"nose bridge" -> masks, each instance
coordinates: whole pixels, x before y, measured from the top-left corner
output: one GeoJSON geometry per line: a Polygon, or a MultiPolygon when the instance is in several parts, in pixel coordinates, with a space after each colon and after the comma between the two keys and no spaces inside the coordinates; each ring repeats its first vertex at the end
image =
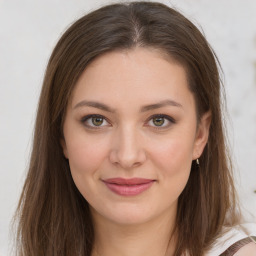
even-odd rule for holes
{"type": "Polygon", "coordinates": [[[120,165],[124,168],[128,168],[142,164],[145,160],[145,153],[143,149],[143,144],[138,129],[133,125],[131,124],[129,125],[125,124],[127,125],[123,125],[118,128],[116,133],[115,134],[115,143],[113,143],[113,148],[111,153],[111,157],[112,161],[113,162],[120,165]]]}
{"type": "Polygon", "coordinates": [[[135,137],[138,137],[136,130],[133,126],[129,125],[131,126],[124,126],[123,129],[120,129],[120,134],[118,142],[119,146],[119,153],[125,157],[134,155],[138,148],[137,147],[136,139],[139,139],[135,137]],[[130,154],[127,154],[128,153],[130,154]]]}

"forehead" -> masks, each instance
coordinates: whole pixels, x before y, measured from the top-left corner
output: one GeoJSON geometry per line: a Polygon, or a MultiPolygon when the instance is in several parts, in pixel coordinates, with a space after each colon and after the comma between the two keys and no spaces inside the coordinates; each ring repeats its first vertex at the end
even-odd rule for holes
{"type": "Polygon", "coordinates": [[[80,100],[87,98],[90,100],[105,101],[115,103],[123,103],[128,102],[136,104],[147,101],[160,101],[169,97],[182,101],[187,101],[191,104],[195,104],[191,100],[192,95],[188,87],[187,77],[186,72],[184,67],[159,50],[148,48],[137,48],[130,50],[116,51],[107,53],[98,57],[90,64],[89,64],[80,77],[73,91],[71,101],[71,105],[75,104],[80,100]]]}

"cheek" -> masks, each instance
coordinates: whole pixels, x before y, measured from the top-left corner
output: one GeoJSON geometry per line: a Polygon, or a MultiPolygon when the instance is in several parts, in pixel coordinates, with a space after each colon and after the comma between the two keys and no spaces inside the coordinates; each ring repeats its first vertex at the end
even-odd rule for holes
{"type": "Polygon", "coordinates": [[[95,180],[99,180],[99,172],[97,172],[100,168],[104,161],[107,153],[106,146],[102,145],[102,143],[93,142],[88,139],[81,138],[79,139],[73,139],[69,141],[71,143],[67,143],[67,148],[69,155],[69,162],[71,174],[74,182],[77,188],[86,200],[90,203],[91,198],[93,201],[97,195],[97,190],[95,190],[95,180]]]}
{"type": "Polygon", "coordinates": [[[151,152],[151,158],[154,162],[155,167],[158,169],[159,179],[163,181],[164,187],[166,194],[172,194],[174,198],[178,197],[186,185],[188,179],[190,174],[192,159],[193,146],[193,142],[188,138],[178,139],[174,139],[166,141],[160,145],[154,147],[151,152]]]}
{"type": "Polygon", "coordinates": [[[164,193],[163,194],[167,201],[171,202],[176,201],[182,192],[186,185],[190,174],[192,159],[192,147],[188,147],[188,145],[181,142],[181,140],[177,141],[176,140],[163,146],[155,149],[154,165],[158,167],[159,173],[159,178],[162,183],[164,193]]]}
{"type": "Polygon", "coordinates": [[[171,171],[172,167],[183,168],[181,167],[188,164],[185,163],[187,163],[191,164],[193,152],[193,144],[191,143],[186,142],[183,140],[176,139],[174,140],[166,141],[160,145],[155,147],[151,150],[151,154],[156,162],[157,162],[161,165],[165,166],[164,170],[165,169],[169,166],[171,171]]]}
{"type": "Polygon", "coordinates": [[[77,138],[79,139],[74,139],[70,140],[67,144],[67,149],[69,156],[69,161],[71,172],[73,176],[86,176],[93,175],[104,160],[106,156],[107,152],[107,150],[106,146],[102,142],[92,141],[88,138],[77,138]]]}

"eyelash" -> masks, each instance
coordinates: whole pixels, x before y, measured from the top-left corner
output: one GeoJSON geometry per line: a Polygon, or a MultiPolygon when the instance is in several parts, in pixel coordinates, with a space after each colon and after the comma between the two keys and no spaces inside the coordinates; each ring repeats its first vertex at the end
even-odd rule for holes
{"type": "Polygon", "coordinates": [[[96,126],[90,125],[85,122],[88,122],[90,119],[95,118],[99,118],[103,119],[103,123],[105,121],[108,123],[110,123],[108,119],[101,115],[95,114],[90,114],[92,115],[88,115],[82,118],[81,121],[87,128],[94,129],[99,129],[104,126],[96,126]]]}
{"type": "Polygon", "coordinates": [[[166,120],[170,123],[164,126],[153,126],[147,125],[155,129],[162,129],[169,128],[171,125],[176,123],[176,121],[174,120],[175,119],[167,115],[163,114],[158,114],[150,116],[147,120],[147,124],[148,123],[155,118],[163,118],[164,120],[164,125],[166,121],[166,120]]]}
{"type": "MultiPolygon", "coordinates": [[[[149,117],[146,122],[147,124],[152,120],[155,118],[162,118],[164,119],[164,123],[165,125],[166,120],[170,123],[165,126],[156,126],[146,125],[156,129],[163,129],[167,128],[171,125],[176,123],[176,121],[171,117],[167,115],[163,114],[157,114],[149,117]]],[[[95,114],[90,114],[92,115],[88,115],[82,118],[81,121],[87,128],[94,129],[99,129],[107,125],[100,126],[96,126],[90,125],[87,123],[90,119],[95,118],[99,118],[103,119],[103,123],[105,121],[109,124],[111,125],[109,120],[105,117],[101,115],[95,114]]]]}

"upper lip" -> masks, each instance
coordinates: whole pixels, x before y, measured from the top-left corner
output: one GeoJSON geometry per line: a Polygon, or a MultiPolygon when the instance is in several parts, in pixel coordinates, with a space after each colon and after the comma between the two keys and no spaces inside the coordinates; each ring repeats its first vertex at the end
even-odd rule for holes
{"type": "Polygon", "coordinates": [[[104,182],[112,184],[123,185],[134,185],[145,184],[151,182],[156,180],[151,179],[139,178],[131,178],[127,179],[125,178],[121,178],[117,177],[119,178],[112,178],[103,180],[104,182]]]}

